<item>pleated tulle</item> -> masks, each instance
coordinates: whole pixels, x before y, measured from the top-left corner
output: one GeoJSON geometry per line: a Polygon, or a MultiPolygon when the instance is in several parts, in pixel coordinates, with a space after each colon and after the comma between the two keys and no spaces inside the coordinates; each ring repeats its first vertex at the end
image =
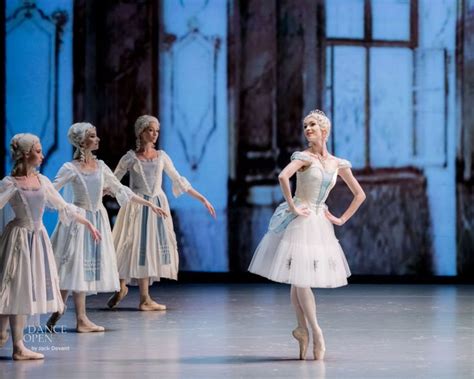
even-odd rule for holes
{"type": "Polygon", "coordinates": [[[268,231],[258,246],[250,265],[249,271],[277,282],[286,283],[301,287],[333,288],[347,285],[347,279],[350,275],[350,271],[342,249],[335,235],[332,223],[327,219],[322,211],[311,211],[310,216],[306,217],[299,216],[289,223],[285,230],[278,233],[272,231],[268,231]]]}

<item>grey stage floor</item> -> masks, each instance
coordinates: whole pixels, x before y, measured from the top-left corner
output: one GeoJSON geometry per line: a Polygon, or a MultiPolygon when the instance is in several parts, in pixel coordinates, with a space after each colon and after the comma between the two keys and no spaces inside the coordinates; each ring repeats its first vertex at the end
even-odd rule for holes
{"type": "Polygon", "coordinates": [[[91,319],[107,327],[106,333],[92,334],[76,334],[74,330],[73,307],[70,301],[68,313],[59,323],[68,329],[51,337],[40,333],[28,334],[29,346],[45,349],[46,360],[37,362],[15,362],[11,360],[11,340],[0,352],[0,377],[5,378],[98,378],[102,377],[209,378],[474,378],[474,294],[472,286],[354,285],[341,289],[316,291],[319,321],[325,333],[327,353],[325,362],[297,360],[297,345],[290,333],[295,324],[292,310],[289,304],[289,286],[269,284],[223,284],[201,285],[166,283],[153,288],[153,296],[170,307],[166,312],[147,313],[136,311],[138,292],[134,288],[116,311],[105,310],[106,295],[93,296],[88,299],[91,319]]]}

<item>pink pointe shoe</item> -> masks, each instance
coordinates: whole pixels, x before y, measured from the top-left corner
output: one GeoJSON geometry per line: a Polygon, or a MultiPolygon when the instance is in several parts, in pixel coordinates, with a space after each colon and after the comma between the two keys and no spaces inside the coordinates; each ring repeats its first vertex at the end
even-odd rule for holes
{"type": "Polygon", "coordinates": [[[299,359],[301,360],[305,360],[308,346],[309,344],[309,335],[308,330],[301,327],[298,327],[292,331],[292,334],[294,338],[298,341],[299,345],[299,359]]]}

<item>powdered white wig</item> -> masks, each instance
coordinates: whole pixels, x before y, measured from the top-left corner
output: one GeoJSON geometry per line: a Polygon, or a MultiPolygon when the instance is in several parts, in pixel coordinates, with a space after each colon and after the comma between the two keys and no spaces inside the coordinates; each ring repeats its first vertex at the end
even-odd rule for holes
{"type": "Polygon", "coordinates": [[[30,152],[36,143],[40,143],[39,138],[35,135],[28,133],[21,133],[14,135],[10,142],[10,148],[11,156],[13,160],[14,164],[12,170],[12,176],[18,176],[19,172],[25,169],[25,163],[25,155],[30,152]]]}
{"type": "Polygon", "coordinates": [[[150,124],[154,122],[158,125],[159,125],[159,121],[156,117],[148,115],[143,115],[138,117],[135,123],[134,127],[136,139],[136,149],[139,150],[141,146],[140,136],[146,128],[148,128],[150,124]]]}
{"type": "Polygon", "coordinates": [[[82,145],[86,137],[87,131],[96,127],[90,123],[84,122],[78,122],[80,123],[75,123],[69,128],[68,133],[68,139],[70,142],[76,149],[74,153],[74,159],[79,159],[83,158],[84,154],[82,145]]]}

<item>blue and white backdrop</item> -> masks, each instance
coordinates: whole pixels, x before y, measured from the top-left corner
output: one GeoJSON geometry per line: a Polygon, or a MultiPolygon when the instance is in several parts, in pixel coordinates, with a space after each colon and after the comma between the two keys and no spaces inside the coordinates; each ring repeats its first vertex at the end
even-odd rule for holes
{"type": "MultiPolygon", "coordinates": [[[[327,0],[316,2],[324,8],[323,59],[321,70],[324,80],[320,89],[321,105],[332,118],[334,131],[330,143],[332,152],[352,161],[355,170],[395,169],[409,166],[420,169],[426,179],[431,242],[433,251],[431,273],[437,275],[456,275],[456,198],[455,175],[456,148],[460,142],[457,134],[456,71],[456,32],[459,2],[451,0],[327,0]],[[369,4],[370,18],[366,11],[369,4]]],[[[162,124],[160,145],[172,158],[179,171],[215,205],[219,218],[215,223],[199,203],[188,196],[175,199],[170,195],[171,206],[177,216],[183,271],[229,271],[230,233],[235,232],[228,217],[232,194],[228,183],[236,177],[237,145],[235,138],[237,126],[230,114],[235,104],[231,102],[235,83],[230,83],[229,64],[239,65],[240,59],[249,61],[246,51],[238,51],[239,62],[229,62],[229,45],[234,43],[229,32],[235,9],[243,10],[244,6],[232,0],[164,0],[159,3],[156,30],[157,76],[149,79],[156,82],[158,116],[162,124]]],[[[42,172],[52,179],[63,162],[71,158],[72,150],[66,138],[67,129],[73,121],[73,42],[74,0],[6,0],[5,50],[6,61],[4,149],[8,152],[8,142],[13,134],[27,131],[40,135],[46,157],[42,172]]],[[[318,83],[306,83],[307,95],[303,108],[313,108],[309,101],[318,83]]],[[[47,215],[46,225],[50,231],[55,224],[55,215],[47,215]]],[[[294,1],[304,11],[307,0],[294,1]]],[[[8,157],[4,169],[8,173],[12,164],[8,157]]],[[[256,70],[246,74],[258,78],[261,73],[256,70]]],[[[266,67],[262,57],[262,73],[266,67]]]]}

